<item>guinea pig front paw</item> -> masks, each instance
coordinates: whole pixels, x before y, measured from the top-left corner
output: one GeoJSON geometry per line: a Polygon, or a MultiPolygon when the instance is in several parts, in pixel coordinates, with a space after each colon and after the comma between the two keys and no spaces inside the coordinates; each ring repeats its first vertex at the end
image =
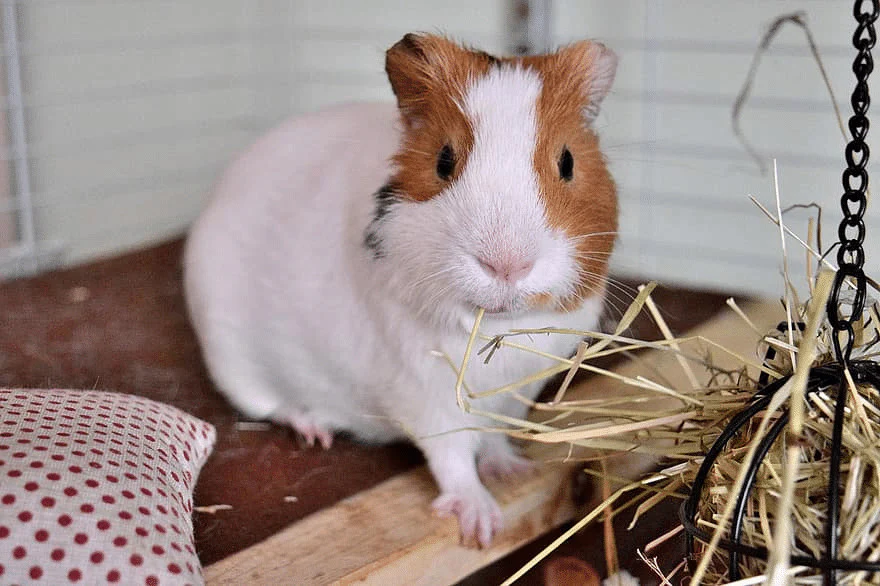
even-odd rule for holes
{"type": "Polygon", "coordinates": [[[309,447],[313,447],[317,441],[324,450],[328,450],[332,445],[333,437],[332,432],[313,423],[309,423],[304,425],[294,426],[294,428],[303,438],[309,447]]]}
{"type": "Polygon", "coordinates": [[[309,447],[315,446],[316,439],[325,450],[331,447],[333,439],[332,431],[320,425],[312,416],[305,412],[294,408],[285,408],[271,415],[272,421],[279,424],[289,426],[299,434],[305,441],[309,447]]]}
{"type": "Polygon", "coordinates": [[[480,486],[467,491],[442,493],[432,504],[433,509],[437,515],[445,518],[454,514],[458,519],[460,527],[461,543],[467,546],[489,547],[495,534],[501,530],[503,525],[503,516],[500,508],[489,492],[484,487],[480,486]]]}

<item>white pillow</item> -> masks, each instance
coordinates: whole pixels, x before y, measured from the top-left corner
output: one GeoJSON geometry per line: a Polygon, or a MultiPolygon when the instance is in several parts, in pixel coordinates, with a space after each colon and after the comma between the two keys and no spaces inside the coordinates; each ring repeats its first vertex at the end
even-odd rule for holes
{"type": "Polygon", "coordinates": [[[59,390],[0,390],[0,584],[114,584],[127,585],[203,584],[201,569],[194,547],[192,517],[192,492],[198,473],[214,445],[215,431],[211,425],[173,407],[140,397],[111,392],[59,390]]]}

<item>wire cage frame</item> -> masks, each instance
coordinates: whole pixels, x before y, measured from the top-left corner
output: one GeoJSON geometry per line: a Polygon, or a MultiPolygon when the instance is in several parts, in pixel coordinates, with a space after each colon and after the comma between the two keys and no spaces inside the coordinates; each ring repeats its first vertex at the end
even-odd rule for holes
{"type": "Polygon", "coordinates": [[[2,38],[5,103],[2,113],[3,117],[5,150],[3,164],[10,164],[4,171],[4,182],[15,185],[14,192],[0,199],[0,231],[6,232],[0,240],[0,278],[4,275],[18,276],[31,274],[56,266],[60,260],[60,251],[57,246],[39,242],[35,224],[26,128],[25,95],[22,77],[22,56],[20,51],[18,3],[6,1],[0,7],[0,17],[2,38]]]}
{"type": "MultiPolygon", "coordinates": [[[[780,378],[768,384],[767,375],[763,374],[759,383],[762,387],[755,395],[748,407],[733,417],[708,451],[696,475],[689,495],[680,508],[680,519],[687,533],[686,555],[693,565],[695,557],[695,539],[708,543],[712,537],[711,533],[700,528],[696,523],[701,497],[710,474],[718,458],[736,436],[744,431],[759,413],[766,409],[777,392],[789,381],[789,377],[780,378]]],[[[728,577],[732,582],[741,578],[739,567],[742,557],[749,557],[767,561],[769,556],[768,549],[742,543],[742,529],[748,501],[754,489],[759,467],[783,433],[789,422],[789,411],[784,411],[761,440],[747,471],[742,491],[737,495],[728,536],[720,540],[720,546],[728,552],[728,577]]],[[[837,363],[812,368],[805,393],[829,392],[835,401],[834,430],[842,430],[846,392],[843,365],[837,363]]],[[[836,570],[880,572],[880,563],[861,560],[840,559],[836,557],[816,558],[797,555],[791,557],[790,563],[820,569],[827,572],[836,570]]],[[[869,384],[880,389],[880,365],[871,361],[853,361],[847,365],[856,384],[869,384]]],[[[829,484],[838,486],[840,482],[840,469],[837,465],[829,474],[829,484]]],[[[838,507],[839,494],[829,499],[829,509],[838,507]]],[[[829,523],[831,527],[830,534],[838,536],[839,528],[834,520],[829,523]]],[[[788,323],[781,323],[777,329],[781,332],[788,330],[788,323]]],[[[773,359],[775,351],[771,347],[767,357],[768,361],[773,359]]],[[[840,445],[836,444],[836,458],[840,460],[840,445]]]]}

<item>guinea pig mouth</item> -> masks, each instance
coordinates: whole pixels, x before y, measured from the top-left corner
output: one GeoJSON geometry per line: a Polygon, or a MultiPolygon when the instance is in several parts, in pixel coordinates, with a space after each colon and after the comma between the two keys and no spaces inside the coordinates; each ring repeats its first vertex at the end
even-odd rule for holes
{"type": "Polygon", "coordinates": [[[502,286],[490,291],[485,291],[480,294],[470,296],[469,304],[474,311],[477,308],[483,308],[487,315],[508,314],[507,315],[520,313],[528,309],[529,305],[527,295],[516,287],[510,286],[502,286]]]}
{"type": "Polygon", "coordinates": [[[486,314],[496,315],[503,314],[513,314],[518,313],[525,309],[525,305],[518,298],[514,298],[498,302],[485,303],[481,304],[476,304],[477,307],[482,307],[486,314]]]}

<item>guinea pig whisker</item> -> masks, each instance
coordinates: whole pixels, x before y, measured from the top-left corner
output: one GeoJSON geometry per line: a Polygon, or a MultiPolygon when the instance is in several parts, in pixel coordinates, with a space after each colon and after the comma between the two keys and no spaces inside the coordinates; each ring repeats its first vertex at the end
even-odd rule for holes
{"type": "Polygon", "coordinates": [[[594,252],[579,252],[572,255],[575,259],[595,260],[604,262],[613,253],[609,252],[596,251],[594,252]]]}
{"type": "Polygon", "coordinates": [[[553,300],[556,307],[559,311],[565,311],[566,309],[565,305],[561,299],[557,297],[554,297],[553,300]]]}
{"type": "Polygon", "coordinates": [[[602,250],[587,249],[583,250],[576,250],[574,254],[590,254],[603,255],[610,256],[614,252],[606,250],[604,251],[602,250]]]}
{"type": "Polygon", "coordinates": [[[436,153],[420,150],[409,148],[405,150],[407,151],[405,152],[415,154],[421,155],[432,158],[436,156],[436,153]]]}
{"type": "Polygon", "coordinates": [[[628,306],[635,298],[635,293],[631,287],[606,275],[601,275],[588,272],[583,274],[585,284],[593,294],[604,287],[606,292],[606,296],[624,305],[628,306]]]}
{"type": "Polygon", "coordinates": [[[571,240],[575,242],[580,242],[588,238],[594,237],[605,236],[617,236],[619,231],[604,231],[602,232],[593,232],[586,234],[575,236],[570,237],[571,240]]]}
{"type": "Polygon", "coordinates": [[[601,283],[613,289],[630,303],[636,299],[636,290],[631,286],[618,280],[606,275],[606,276],[600,278],[602,279],[601,283]]]}
{"type": "Polygon", "coordinates": [[[456,269],[458,267],[452,266],[437,271],[422,277],[413,282],[409,284],[409,287],[416,287],[420,285],[425,282],[435,278],[441,275],[456,269]]]}
{"type": "Polygon", "coordinates": [[[452,284],[446,284],[446,285],[435,290],[431,294],[426,300],[420,312],[428,312],[440,304],[440,300],[452,289],[452,284]]]}
{"type": "MultiPolygon", "coordinates": [[[[615,320],[619,321],[623,316],[631,303],[631,295],[626,291],[622,296],[607,288],[608,283],[606,282],[606,287],[604,301],[604,305],[605,311],[611,314],[615,320]]],[[[597,293],[597,287],[589,287],[586,293],[597,293]]],[[[583,293],[578,296],[580,300],[587,296],[583,293]]]]}
{"type": "Polygon", "coordinates": [[[614,296],[606,297],[606,305],[608,308],[613,310],[613,314],[617,320],[622,318],[630,304],[630,302],[626,300],[622,300],[614,296]]]}
{"type": "Polygon", "coordinates": [[[574,251],[577,253],[588,253],[612,255],[612,251],[608,250],[588,249],[590,248],[582,249],[579,248],[574,251]]]}
{"type": "Polygon", "coordinates": [[[426,301],[425,306],[429,308],[435,305],[435,304],[442,296],[448,292],[451,287],[450,283],[446,285],[435,289],[431,290],[430,294],[426,297],[426,301]]]}
{"type": "Polygon", "coordinates": [[[605,305],[604,309],[610,320],[614,322],[615,324],[620,322],[624,315],[626,307],[621,307],[616,304],[608,302],[605,305]]]}
{"type": "Polygon", "coordinates": [[[619,322],[623,317],[631,305],[632,301],[629,299],[621,299],[616,296],[607,296],[605,305],[608,314],[614,318],[615,322],[619,322]]]}
{"type": "Polygon", "coordinates": [[[604,275],[587,270],[581,273],[584,278],[592,278],[597,280],[599,285],[605,284],[617,287],[621,292],[626,292],[628,296],[635,297],[635,289],[630,285],[607,275],[604,275]]]}
{"type": "Polygon", "coordinates": [[[610,290],[606,290],[606,300],[617,308],[618,306],[626,308],[632,301],[628,298],[610,290]]]}
{"type": "Polygon", "coordinates": [[[603,150],[606,151],[630,148],[635,147],[642,147],[649,146],[656,147],[660,144],[660,140],[647,140],[643,141],[637,141],[623,142],[612,144],[603,144],[603,150]]]}

